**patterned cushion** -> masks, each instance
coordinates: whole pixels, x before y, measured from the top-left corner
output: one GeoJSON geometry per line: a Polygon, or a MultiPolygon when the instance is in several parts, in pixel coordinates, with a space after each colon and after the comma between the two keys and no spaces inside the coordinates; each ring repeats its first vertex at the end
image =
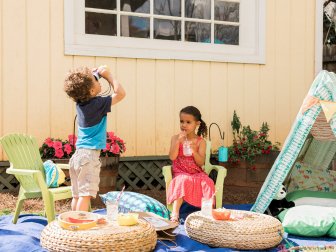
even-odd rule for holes
{"type": "Polygon", "coordinates": [[[48,187],[53,188],[59,187],[59,185],[65,182],[65,175],[63,171],[53,162],[50,160],[48,160],[43,163],[46,179],[46,183],[48,187]]]}
{"type": "MultiPolygon", "coordinates": [[[[139,193],[131,192],[124,192],[119,200],[119,212],[125,213],[130,211],[145,212],[151,212],[160,216],[164,218],[169,219],[169,212],[167,208],[163,204],[156,200],[148,196],[139,193]]],[[[105,205],[107,200],[115,200],[118,196],[120,192],[118,191],[114,191],[104,194],[100,195],[100,196],[105,205]]]]}
{"type": "Polygon", "coordinates": [[[312,168],[305,164],[300,162],[296,162],[292,170],[290,182],[288,188],[288,192],[291,192],[299,190],[321,191],[328,192],[336,192],[336,171],[329,170],[316,168],[312,168]]]}

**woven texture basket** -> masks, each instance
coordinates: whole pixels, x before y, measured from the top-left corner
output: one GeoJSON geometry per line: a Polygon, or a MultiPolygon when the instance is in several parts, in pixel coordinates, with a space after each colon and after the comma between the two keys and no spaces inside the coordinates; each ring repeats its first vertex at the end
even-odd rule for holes
{"type": "Polygon", "coordinates": [[[120,226],[115,222],[103,225],[89,230],[75,231],[71,231],[63,229],[60,227],[57,221],[53,221],[44,228],[41,234],[41,246],[51,251],[88,251],[92,252],[99,251],[127,251],[131,252],[142,251],[151,251],[155,248],[157,240],[156,232],[152,225],[143,220],[139,220],[139,224],[132,226],[120,226]]]}
{"type": "Polygon", "coordinates": [[[311,133],[315,139],[320,140],[336,141],[335,135],[334,134],[332,130],[329,122],[327,122],[324,112],[322,110],[316,119],[313,126],[311,130],[311,133]]]}
{"type": "Polygon", "coordinates": [[[202,216],[200,212],[196,212],[188,216],[185,222],[185,229],[189,237],[202,243],[204,243],[214,247],[223,247],[241,249],[264,249],[271,248],[279,244],[282,240],[283,228],[281,222],[276,218],[263,214],[245,211],[233,210],[230,212],[234,215],[244,216],[244,219],[233,221],[221,221],[215,220],[211,217],[202,216]]]}

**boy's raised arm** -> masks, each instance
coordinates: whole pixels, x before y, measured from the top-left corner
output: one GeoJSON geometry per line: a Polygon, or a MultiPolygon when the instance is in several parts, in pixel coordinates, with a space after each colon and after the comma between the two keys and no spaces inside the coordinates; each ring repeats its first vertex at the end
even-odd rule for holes
{"type": "Polygon", "coordinates": [[[104,68],[98,68],[99,73],[102,77],[106,79],[112,87],[114,92],[111,96],[112,96],[112,105],[113,105],[121,101],[126,95],[126,93],[124,89],[120,83],[119,82],[119,81],[114,78],[113,77],[111,73],[107,68],[103,67],[104,68]]]}

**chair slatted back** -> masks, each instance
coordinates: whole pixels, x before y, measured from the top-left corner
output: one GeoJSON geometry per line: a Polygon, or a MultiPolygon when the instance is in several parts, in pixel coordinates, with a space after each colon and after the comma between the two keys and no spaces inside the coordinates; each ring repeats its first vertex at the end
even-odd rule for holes
{"type": "MultiPolygon", "coordinates": [[[[36,139],[34,137],[22,134],[10,134],[0,138],[0,142],[10,162],[15,169],[40,170],[45,178],[44,168],[42,160],[40,156],[39,150],[36,139]]],[[[21,176],[17,175],[16,177],[20,184],[25,190],[32,191],[40,191],[39,187],[31,176],[21,176]]]]}
{"type": "Polygon", "coordinates": [[[209,175],[210,171],[212,166],[210,162],[211,152],[211,142],[208,140],[206,140],[206,154],[204,168],[206,173],[209,175]]]}

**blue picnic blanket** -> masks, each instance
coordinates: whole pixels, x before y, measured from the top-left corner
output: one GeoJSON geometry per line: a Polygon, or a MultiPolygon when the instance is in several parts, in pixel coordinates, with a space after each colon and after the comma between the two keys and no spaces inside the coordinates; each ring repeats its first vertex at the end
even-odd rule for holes
{"type": "MultiPolygon", "coordinates": [[[[28,214],[19,215],[20,217],[17,224],[12,224],[12,216],[0,216],[0,251],[23,252],[38,252],[47,251],[40,246],[40,235],[43,229],[47,224],[46,218],[40,216],[28,214]]],[[[193,240],[187,236],[182,223],[175,231],[177,234],[176,238],[177,248],[170,248],[158,241],[155,251],[160,252],[180,251],[187,252],[193,251],[198,252],[217,252],[238,251],[227,248],[212,248],[206,245],[193,240]]],[[[315,238],[311,238],[288,235],[287,240],[294,246],[299,246],[336,245],[336,239],[327,237],[315,238]]],[[[187,215],[194,211],[199,209],[186,204],[184,204],[181,209],[181,218],[185,219],[187,215]]],[[[249,210],[252,205],[225,205],[226,208],[230,209],[249,210]]],[[[105,209],[95,210],[96,213],[103,214],[107,214],[105,209]]],[[[275,252],[280,250],[277,248],[273,248],[265,251],[275,252]]],[[[168,245],[173,246],[173,244],[168,242],[168,245]]],[[[287,244],[283,240],[282,245],[287,244]]]]}

